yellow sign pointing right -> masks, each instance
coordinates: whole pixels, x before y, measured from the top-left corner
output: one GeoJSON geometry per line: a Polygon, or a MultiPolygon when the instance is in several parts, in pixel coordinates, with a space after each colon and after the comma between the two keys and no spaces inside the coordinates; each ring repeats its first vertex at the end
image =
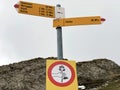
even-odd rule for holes
{"type": "Polygon", "coordinates": [[[101,20],[100,16],[92,16],[90,17],[83,17],[69,18],[64,18],[58,19],[54,19],[53,23],[53,27],[58,27],[65,26],[69,26],[82,25],[90,25],[97,24],[101,24],[101,20]]]}

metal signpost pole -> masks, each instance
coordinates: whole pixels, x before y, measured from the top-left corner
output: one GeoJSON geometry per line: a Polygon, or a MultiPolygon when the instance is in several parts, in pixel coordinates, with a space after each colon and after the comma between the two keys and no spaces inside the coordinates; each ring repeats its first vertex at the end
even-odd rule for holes
{"type": "MultiPolygon", "coordinates": [[[[62,39],[62,27],[56,27],[57,33],[57,59],[62,60],[63,58],[63,52],[62,39]]],[[[61,7],[61,5],[59,4],[57,4],[57,7],[61,7]]]]}
{"type": "Polygon", "coordinates": [[[63,53],[62,40],[62,27],[58,27],[56,28],[57,32],[57,59],[61,60],[62,58],[63,60],[63,53]]]}

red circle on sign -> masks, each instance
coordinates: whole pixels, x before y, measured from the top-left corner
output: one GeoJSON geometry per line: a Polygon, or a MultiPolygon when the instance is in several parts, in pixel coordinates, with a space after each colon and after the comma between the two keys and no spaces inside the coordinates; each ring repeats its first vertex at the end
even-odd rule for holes
{"type": "Polygon", "coordinates": [[[48,77],[51,82],[56,85],[62,87],[70,85],[74,80],[75,78],[75,72],[72,66],[66,62],[60,61],[56,61],[58,62],[54,62],[53,65],[52,63],[48,69],[48,77]],[[60,65],[58,64],[62,64],[66,66],[70,69],[71,73],[71,77],[70,80],[64,83],[60,83],[54,80],[52,76],[52,70],[56,65],[60,65]]]}

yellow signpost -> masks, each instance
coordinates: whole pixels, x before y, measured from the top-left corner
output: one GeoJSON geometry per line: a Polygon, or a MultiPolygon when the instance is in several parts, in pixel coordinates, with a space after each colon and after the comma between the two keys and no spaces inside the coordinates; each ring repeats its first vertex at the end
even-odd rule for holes
{"type": "Polygon", "coordinates": [[[97,24],[101,24],[101,20],[100,16],[92,16],[90,17],[83,17],[69,18],[64,18],[58,19],[54,19],[53,23],[53,27],[58,27],[65,26],[69,26],[82,25],[90,25],[97,24]]]}
{"type": "Polygon", "coordinates": [[[31,15],[40,16],[52,18],[55,18],[55,7],[54,6],[39,4],[33,3],[22,1],[19,2],[19,6],[18,10],[19,8],[18,12],[23,14],[27,14],[31,15]]]}
{"type": "Polygon", "coordinates": [[[78,90],[77,74],[76,73],[76,63],[75,61],[71,61],[57,60],[47,60],[46,63],[46,90],[78,90]]]}
{"type": "Polygon", "coordinates": [[[56,7],[54,6],[39,4],[33,3],[22,1],[21,1],[13,6],[17,9],[19,13],[31,15],[47,17],[52,18],[58,18],[53,20],[53,27],[57,27],[57,33],[58,51],[58,59],[61,59],[61,60],[47,60],[46,63],[46,90],[78,90],[78,86],[76,70],[76,62],[74,61],[68,61],[62,60],[63,59],[62,42],[62,26],[67,26],[84,25],[88,25],[101,24],[102,21],[106,21],[105,20],[104,18],[100,18],[100,16],[83,17],[69,18],[64,18],[65,14],[64,12],[64,8],[60,7],[62,6],[58,4],[56,7]]]}

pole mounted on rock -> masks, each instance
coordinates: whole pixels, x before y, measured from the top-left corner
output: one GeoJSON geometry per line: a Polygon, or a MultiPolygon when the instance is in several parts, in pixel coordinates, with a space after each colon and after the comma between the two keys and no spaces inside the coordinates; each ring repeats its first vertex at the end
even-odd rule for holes
{"type": "MultiPolygon", "coordinates": [[[[62,60],[63,58],[63,50],[62,37],[62,27],[58,27],[60,26],[56,27],[57,33],[57,58],[58,60],[62,60]]],[[[56,7],[58,7],[58,8],[62,6],[59,4],[57,4],[56,7]]],[[[57,18],[55,19],[57,19],[61,18],[59,17],[57,18]]],[[[60,13],[59,12],[59,14],[60,14],[60,13]]]]}
{"type": "MultiPolygon", "coordinates": [[[[91,25],[100,24],[105,21],[105,19],[100,17],[100,16],[81,17],[79,17],[65,18],[65,11],[63,7],[62,8],[60,4],[58,4],[55,6],[47,5],[43,4],[31,3],[32,2],[19,1],[19,2],[14,5],[14,6],[18,13],[30,15],[40,16],[50,18],[54,18],[53,23],[53,27],[55,27],[57,31],[57,61],[47,60],[46,65],[46,90],[62,90],[78,90],[77,76],[76,73],[76,65],[75,61],[60,61],[63,60],[63,52],[62,35],[62,27],[67,26],[84,25],[91,25]],[[60,77],[58,76],[54,76],[54,74],[58,75],[61,70],[62,70],[62,77],[59,82],[59,79],[57,78],[56,80],[56,77],[60,77]],[[63,69],[59,70],[61,69],[60,68],[61,64],[63,69]],[[65,81],[67,80],[64,81],[65,78],[69,80],[65,81]],[[62,82],[61,84],[61,80],[62,78],[62,82]],[[68,75],[67,77],[65,76],[68,75]],[[65,70],[66,69],[68,70],[65,70]],[[64,71],[66,72],[63,72],[64,71]]],[[[78,87],[82,89],[86,88],[83,86],[82,87],[78,87]]],[[[61,75],[59,76],[61,77],[61,75]]]]}

